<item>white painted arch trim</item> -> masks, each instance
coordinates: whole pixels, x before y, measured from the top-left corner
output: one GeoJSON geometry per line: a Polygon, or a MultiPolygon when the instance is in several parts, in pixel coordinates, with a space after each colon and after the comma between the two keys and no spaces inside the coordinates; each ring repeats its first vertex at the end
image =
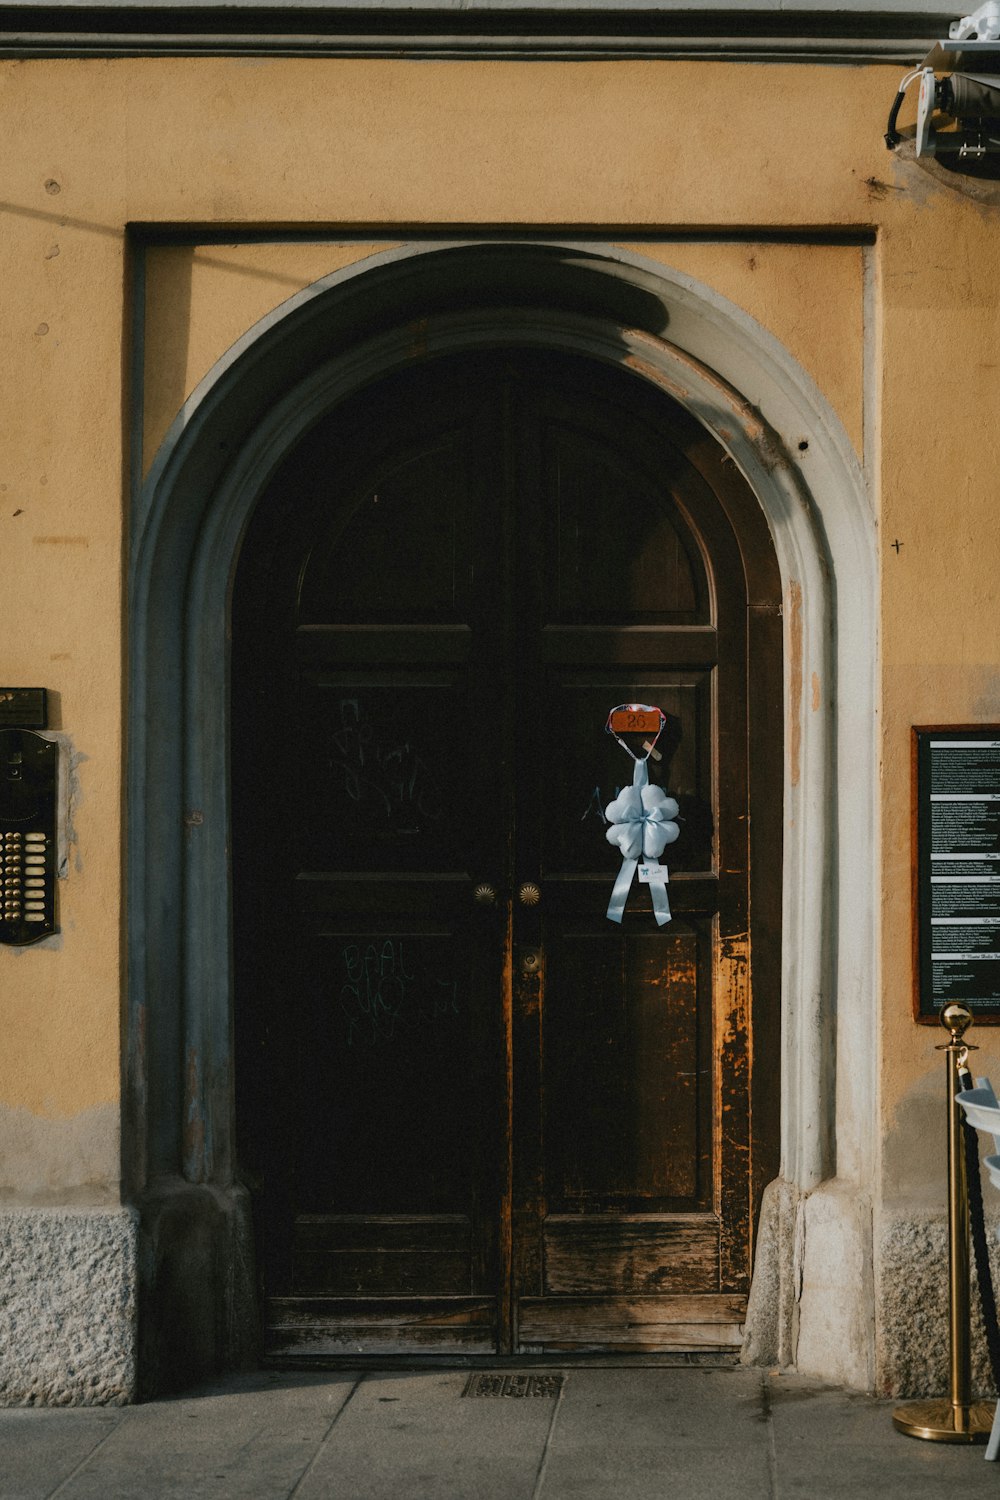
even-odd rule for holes
{"type": "Polygon", "coordinates": [[[345,304],[383,281],[416,291],[436,265],[462,266],[477,256],[537,258],[639,291],[662,306],[666,329],[650,330],[575,310],[484,307],[437,313],[424,328],[430,353],[515,343],[580,351],[615,364],[634,360],[695,415],[733,457],[759,499],[774,540],[785,594],[785,769],[782,1009],[782,1177],[802,1194],[835,1175],[863,1198],[871,1194],[875,1108],[876,941],[876,696],[877,560],[874,516],[860,464],[837,416],[807,373],[763,327],[708,286],[612,245],[502,241],[415,244],[367,258],[314,284],[276,309],[230,348],[182,407],[137,498],[130,586],[130,976],[127,1090],[136,1140],[130,1175],[137,1187],[179,1171],[191,1182],[228,1182],[231,1172],[230,1002],[227,864],[226,617],[229,585],[244,525],[267,480],[296,441],[329,405],[409,358],[413,332],[402,322],[320,356],[306,349],[308,329],[337,298],[345,304]],[[301,373],[258,417],[236,452],[217,457],[227,410],[238,415],[242,397],[297,336],[305,340],[301,373]],[[198,1059],[174,1091],[184,1097],[179,1119],[158,1065],[172,1055],[198,1059]],[[159,1014],[160,1041],[141,1051],[150,1006],[159,1014]],[[195,1117],[204,1127],[189,1134],[178,1128],[195,1117]]]}

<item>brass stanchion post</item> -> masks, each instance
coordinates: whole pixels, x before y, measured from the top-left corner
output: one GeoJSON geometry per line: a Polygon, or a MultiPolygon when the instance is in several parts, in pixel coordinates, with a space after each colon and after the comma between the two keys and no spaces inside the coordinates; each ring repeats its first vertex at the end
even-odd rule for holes
{"type": "Polygon", "coordinates": [[[969,1208],[965,1161],[962,1110],[955,1097],[959,1091],[959,1069],[965,1063],[969,1051],[978,1049],[962,1040],[973,1016],[966,1007],[953,1003],[944,1007],[940,1021],[950,1034],[950,1042],[937,1048],[946,1054],[948,1117],[949,1276],[950,1400],[907,1402],[893,1412],[893,1425],[903,1434],[934,1441],[956,1443],[986,1442],[990,1432],[995,1402],[971,1400],[969,1221],[969,1208]]]}

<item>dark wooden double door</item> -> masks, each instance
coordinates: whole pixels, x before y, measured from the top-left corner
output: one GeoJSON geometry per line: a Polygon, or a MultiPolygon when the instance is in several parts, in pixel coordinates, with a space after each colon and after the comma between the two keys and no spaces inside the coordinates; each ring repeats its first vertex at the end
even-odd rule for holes
{"type": "Polygon", "coordinates": [[[776,1163],[781,791],[780,593],[760,511],[734,467],[688,415],[635,376],[577,357],[510,351],[422,363],[367,390],[326,417],[277,473],[248,530],[234,587],[232,682],[233,859],[239,1138],[243,1174],[254,1196],[267,1351],[278,1356],[712,1348],[738,1343],[748,1287],[756,1202],[776,1163]],[[621,859],[605,838],[604,806],[631,777],[632,761],[604,730],[609,708],[626,700],[660,705],[668,719],[650,775],[680,801],[682,836],[666,852],[673,921],[656,927],[646,886],[635,886],[620,928],[604,915],[621,859]]]}

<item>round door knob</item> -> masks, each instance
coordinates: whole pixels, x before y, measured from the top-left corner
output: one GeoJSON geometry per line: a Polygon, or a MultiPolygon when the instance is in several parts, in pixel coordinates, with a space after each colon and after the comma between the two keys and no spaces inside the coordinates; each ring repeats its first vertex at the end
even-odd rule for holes
{"type": "Polygon", "coordinates": [[[486,883],[481,883],[476,885],[473,891],[473,899],[476,904],[486,906],[491,906],[496,904],[497,898],[497,893],[495,887],[486,883]]]}
{"type": "Polygon", "coordinates": [[[540,903],[541,897],[541,890],[537,884],[530,882],[525,882],[519,887],[518,894],[518,899],[522,905],[530,907],[536,906],[540,903]]]}

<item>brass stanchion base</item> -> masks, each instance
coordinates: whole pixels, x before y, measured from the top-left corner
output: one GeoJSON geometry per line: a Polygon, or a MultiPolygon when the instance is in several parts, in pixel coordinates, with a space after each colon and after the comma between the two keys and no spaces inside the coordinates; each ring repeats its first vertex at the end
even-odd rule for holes
{"type": "Polygon", "coordinates": [[[990,1435],[996,1403],[992,1401],[974,1401],[965,1410],[966,1420],[960,1425],[966,1430],[957,1430],[955,1423],[956,1412],[949,1400],[937,1400],[908,1402],[896,1408],[892,1418],[894,1427],[903,1434],[927,1440],[949,1443],[985,1443],[990,1435]]]}

